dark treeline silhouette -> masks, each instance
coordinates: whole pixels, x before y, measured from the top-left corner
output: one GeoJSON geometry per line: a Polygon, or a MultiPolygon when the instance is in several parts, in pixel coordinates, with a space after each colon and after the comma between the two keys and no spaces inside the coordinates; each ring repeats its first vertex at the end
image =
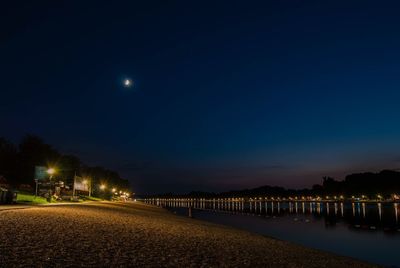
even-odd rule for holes
{"type": "Polygon", "coordinates": [[[347,175],[344,180],[338,181],[330,177],[324,177],[322,185],[313,185],[313,192],[324,194],[334,194],[339,193],[345,195],[364,195],[372,197],[376,196],[378,193],[384,195],[399,194],[400,188],[400,172],[395,171],[391,170],[383,170],[377,173],[368,172],[362,173],[358,173],[347,175]]]}
{"type": "Polygon", "coordinates": [[[34,185],[34,174],[35,166],[55,167],[58,172],[54,175],[54,179],[63,181],[68,185],[72,185],[75,174],[79,176],[91,178],[94,192],[97,190],[95,186],[101,183],[120,189],[129,189],[129,182],[121,177],[117,172],[101,167],[91,167],[86,165],[77,157],[73,155],[64,155],[38,137],[33,135],[26,135],[17,146],[4,138],[0,137],[0,176],[4,177],[11,186],[17,188],[21,185],[34,185]]]}
{"type": "Polygon", "coordinates": [[[193,192],[183,195],[179,195],[170,193],[155,196],[160,197],[186,197],[190,198],[237,197],[282,197],[305,196],[338,196],[342,195],[346,197],[356,196],[359,197],[363,195],[370,198],[376,198],[378,194],[384,197],[389,197],[393,194],[400,195],[400,172],[389,170],[384,170],[377,173],[370,172],[351,174],[346,176],[344,180],[336,180],[330,177],[323,177],[322,184],[313,185],[311,189],[302,189],[298,190],[292,189],[286,189],[282,187],[274,186],[264,186],[252,189],[248,189],[233,191],[219,193],[203,192],[193,192]]]}

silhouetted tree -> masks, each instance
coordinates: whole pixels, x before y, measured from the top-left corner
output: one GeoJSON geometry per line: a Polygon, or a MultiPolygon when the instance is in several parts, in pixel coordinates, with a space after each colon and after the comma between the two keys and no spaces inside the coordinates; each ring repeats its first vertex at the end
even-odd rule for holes
{"type": "Polygon", "coordinates": [[[5,139],[0,137],[0,175],[4,176],[8,181],[11,184],[15,185],[16,179],[17,166],[17,162],[18,152],[16,147],[10,142],[5,139]]]}
{"type": "Polygon", "coordinates": [[[385,194],[398,193],[400,190],[400,172],[388,170],[384,170],[378,173],[370,173],[372,172],[352,174],[345,177],[345,186],[347,194],[363,194],[372,196],[378,193],[385,194]]]}
{"type": "Polygon", "coordinates": [[[80,160],[80,159],[75,156],[71,155],[62,155],[56,164],[58,171],[58,176],[56,177],[60,177],[60,179],[64,181],[68,184],[72,185],[75,174],[81,174],[82,164],[80,160]]]}
{"type": "Polygon", "coordinates": [[[312,193],[316,195],[321,195],[325,194],[324,191],[324,189],[322,185],[316,184],[312,186],[312,193]]]}
{"type": "Polygon", "coordinates": [[[330,177],[325,177],[327,176],[323,177],[323,183],[322,185],[324,194],[342,194],[343,192],[343,183],[334,179],[330,177]]]}
{"type": "Polygon", "coordinates": [[[60,153],[50,145],[46,143],[39,137],[32,135],[26,135],[17,147],[5,139],[0,137],[0,175],[5,177],[9,183],[15,186],[22,184],[34,184],[34,174],[35,166],[56,167],[57,171],[56,178],[62,180],[67,184],[72,185],[75,174],[81,176],[87,176],[91,178],[94,192],[99,190],[95,187],[101,183],[105,183],[110,187],[115,187],[124,191],[129,190],[129,184],[128,180],[121,178],[117,172],[100,167],[91,167],[83,165],[78,157],[71,155],[64,155],[60,153]]]}
{"type": "Polygon", "coordinates": [[[55,166],[57,162],[61,156],[51,145],[44,143],[42,139],[36,136],[32,135],[26,135],[23,139],[19,146],[18,160],[19,166],[19,173],[17,178],[19,183],[28,183],[33,184],[34,178],[34,166],[55,166]]]}

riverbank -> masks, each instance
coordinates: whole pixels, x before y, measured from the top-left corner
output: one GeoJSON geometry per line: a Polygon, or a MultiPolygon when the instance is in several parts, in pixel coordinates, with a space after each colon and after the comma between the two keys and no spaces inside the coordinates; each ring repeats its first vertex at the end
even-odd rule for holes
{"type": "Polygon", "coordinates": [[[74,205],[66,205],[35,207],[27,209],[0,211],[0,266],[12,267],[17,266],[82,266],[97,267],[120,266],[153,267],[327,267],[373,267],[375,266],[344,257],[338,256],[307,248],[229,227],[177,216],[163,209],[139,203],[94,202],[74,205]]]}

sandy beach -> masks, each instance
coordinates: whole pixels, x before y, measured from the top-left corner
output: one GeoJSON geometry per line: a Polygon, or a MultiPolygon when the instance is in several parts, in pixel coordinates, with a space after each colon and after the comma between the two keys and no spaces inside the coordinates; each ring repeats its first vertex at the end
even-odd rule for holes
{"type": "Polygon", "coordinates": [[[311,249],[240,230],[175,215],[167,210],[139,203],[94,202],[83,204],[50,206],[0,211],[0,267],[150,267],[375,267],[371,264],[311,249]]]}

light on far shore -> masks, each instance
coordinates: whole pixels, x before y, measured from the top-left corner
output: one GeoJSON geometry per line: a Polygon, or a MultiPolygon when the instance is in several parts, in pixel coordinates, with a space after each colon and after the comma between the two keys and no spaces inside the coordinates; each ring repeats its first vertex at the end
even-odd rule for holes
{"type": "Polygon", "coordinates": [[[103,190],[107,189],[106,188],[106,185],[102,184],[101,186],[100,184],[100,189],[103,190]]]}

